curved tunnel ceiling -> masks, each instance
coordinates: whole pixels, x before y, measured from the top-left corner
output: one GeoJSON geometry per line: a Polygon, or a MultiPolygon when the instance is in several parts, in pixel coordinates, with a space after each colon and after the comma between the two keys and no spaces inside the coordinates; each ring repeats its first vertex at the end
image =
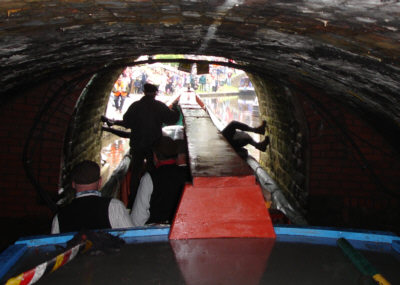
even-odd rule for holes
{"type": "Polygon", "coordinates": [[[106,1],[101,0],[29,1],[1,1],[0,78],[3,95],[36,81],[52,76],[58,76],[67,70],[90,68],[101,70],[108,66],[128,64],[142,54],[195,54],[221,56],[243,63],[250,71],[288,85],[291,80],[307,83],[321,89],[326,93],[363,112],[382,119],[391,126],[390,130],[399,133],[400,125],[400,32],[400,2],[395,0],[350,0],[268,1],[264,0],[190,1],[106,1]]]}

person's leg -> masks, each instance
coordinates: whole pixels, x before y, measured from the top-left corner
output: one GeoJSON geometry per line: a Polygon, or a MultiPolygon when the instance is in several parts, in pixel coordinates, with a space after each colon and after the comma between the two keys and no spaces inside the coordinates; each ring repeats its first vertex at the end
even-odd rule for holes
{"type": "Polygon", "coordinates": [[[221,132],[224,137],[232,144],[234,133],[235,135],[236,129],[236,121],[231,121],[221,132]]]}
{"type": "Polygon", "coordinates": [[[266,122],[267,121],[263,120],[260,126],[256,127],[257,128],[252,128],[254,133],[258,133],[259,134],[264,135],[266,130],[266,122]]]}
{"type": "Polygon", "coordinates": [[[122,96],[121,94],[120,98],[121,96],[120,101],[119,110],[122,112],[123,107],[125,99],[126,99],[126,96],[122,96]]]}
{"type": "Polygon", "coordinates": [[[254,146],[259,150],[264,152],[265,151],[266,151],[267,146],[270,144],[270,140],[269,136],[266,136],[264,140],[264,141],[258,143],[254,146]]]}
{"type": "Polygon", "coordinates": [[[244,131],[255,132],[253,133],[263,134],[265,133],[266,125],[266,121],[263,121],[261,125],[257,127],[250,127],[249,125],[236,121],[231,121],[227,127],[234,128],[238,130],[244,131]]]}
{"type": "Polygon", "coordinates": [[[237,149],[241,148],[249,144],[254,146],[257,144],[249,134],[243,131],[236,131],[236,132],[231,143],[234,148],[237,149]]]}
{"type": "Polygon", "coordinates": [[[269,136],[266,136],[264,140],[260,142],[256,142],[248,133],[244,132],[237,132],[233,138],[233,142],[232,145],[236,148],[240,148],[245,146],[249,144],[261,151],[265,151],[270,142],[269,136]]]}
{"type": "Polygon", "coordinates": [[[140,180],[144,170],[144,160],[145,156],[143,151],[137,150],[132,152],[131,172],[130,191],[128,203],[128,208],[130,208],[131,209],[135,200],[137,192],[140,182],[140,180]]]}
{"type": "Polygon", "coordinates": [[[120,96],[116,96],[114,101],[116,110],[119,110],[119,104],[120,96]]]}

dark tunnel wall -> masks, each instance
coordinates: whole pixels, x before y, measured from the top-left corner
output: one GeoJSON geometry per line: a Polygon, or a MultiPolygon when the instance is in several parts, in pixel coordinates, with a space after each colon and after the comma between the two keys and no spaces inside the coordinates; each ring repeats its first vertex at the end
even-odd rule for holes
{"type": "MultiPolygon", "coordinates": [[[[87,1],[83,0],[49,1],[29,1],[18,0],[0,2],[0,79],[1,87],[0,118],[2,122],[0,158],[2,162],[0,174],[0,216],[51,215],[38,197],[24,169],[28,165],[43,188],[54,195],[59,185],[65,151],[65,141],[73,132],[69,129],[78,98],[93,75],[109,68],[131,63],[135,57],[145,54],[195,54],[223,56],[241,63],[254,77],[263,115],[270,125],[272,148],[263,158],[263,164],[284,190],[306,210],[311,222],[317,224],[351,225],[357,227],[383,227],[391,229],[395,226],[399,199],[400,83],[400,7],[398,1],[376,1],[358,0],[336,1],[163,1],[87,1]]],[[[85,120],[94,121],[103,108],[98,98],[85,120]]],[[[79,157],[70,149],[67,165],[79,157]]],[[[74,138],[88,136],[77,132],[74,138]]],[[[87,146],[95,149],[94,141],[87,146]]]]}
{"type": "Polygon", "coordinates": [[[77,100],[90,78],[84,71],[83,76],[78,71],[71,74],[66,74],[59,78],[49,79],[30,86],[22,90],[15,97],[7,99],[7,103],[1,107],[0,117],[2,122],[1,131],[1,137],[2,147],[0,153],[2,163],[0,171],[2,178],[0,183],[1,195],[0,204],[1,217],[23,217],[47,215],[51,214],[45,202],[37,190],[42,189],[55,198],[60,182],[61,167],[63,158],[64,140],[77,100]]]}
{"type": "Polygon", "coordinates": [[[363,119],[362,115],[355,110],[345,107],[336,100],[325,94],[324,90],[316,89],[306,84],[293,81],[285,85],[279,85],[269,79],[252,76],[252,80],[260,97],[259,102],[263,118],[267,118],[273,146],[261,157],[263,165],[285,192],[288,199],[303,210],[306,217],[311,224],[328,226],[332,225],[352,227],[388,229],[398,232],[400,224],[398,184],[400,180],[400,162],[398,152],[376,129],[363,119]]]}
{"type": "Polygon", "coordinates": [[[268,131],[271,135],[271,146],[266,153],[261,154],[262,164],[279,184],[286,193],[287,197],[293,204],[298,203],[302,208],[306,208],[306,203],[308,190],[307,179],[307,166],[308,164],[306,142],[307,136],[307,125],[301,107],[296,102],[296,98],[286,86],[277,84],[277,82],[268,78],[264,78],[257,76],[251,76],[253,82],[256,87],[256,91],[259,97],[260,111],[266,119],[268,123],[268,131]]]}
{"type": "Polygon", "coordinates": [[[93,160],[100,163],[101,139],[101,129],[100,116],[105,113],[108,102],[110,96],[110,92],[116,80],[123,70],[122,68],[112,70],[108,70],[95,74],[82,92],[76,106],[74,115],[71,121],[67,135],[65,140],[63,158],[64,156],[64,163],[62,171],[65,177],[64,186],[69,180],[67,177],[74,165],[85,159],[93,160]]]}
{"type": "Polygon", "coordinates": [[[389,229],[398,232],[400,224],[398,187],[400,180],[399,174],[400,164],[398,149],[394,148],[388,141],[355,110],[341,104],[333,98],[324,95],[323,90],[317,90],[302,84],[296,90],[296,94],[305,114],[308,128],[307,148],[309,152],[309,170],[308,174],[309,186],[307,208],[311,210],[308,215],[309,223],[324,225],[334,224],[338,226],[384,229],[389,229]]]}

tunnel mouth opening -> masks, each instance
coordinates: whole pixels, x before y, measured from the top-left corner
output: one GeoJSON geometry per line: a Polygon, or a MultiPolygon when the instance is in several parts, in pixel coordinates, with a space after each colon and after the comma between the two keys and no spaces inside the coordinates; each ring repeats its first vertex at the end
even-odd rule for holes
{"type": "MultiPolygon", "coordinates": [[[[125,67],[114,83],[114,87],[119,78],[123,80],[128,87],[127,95],[122,102],[121,97],[116,98],[111,90],[104,115],[108,118],[121,120],[128,107],[135,101],[140,99],[143,95],[142,89],[145,82],[153,83],[159,87],[159,93],[156,99],[166,103],[173,97],[185,90],[188,85],[201,97],[210,112],[214,114],[221,126],[226,126],[230,121],[235,120],[243,122],[253,127],[258,126],[261,122],[257,96],[250,78],[244,70],[237,68],[244,67],[232,60],[220,57],[191,55],[159,55],[149,56],[145,55],[137,58],[134,64],[125,67]]],[[[108,132],[103,131],[101,141],[101,161],[106,182],[122,159],[129,151],[129,139],[122,138],[108,132]]],[[[260,157],[260,151],[250,145],[245,147],[249,154],[258,161],[260,157]]],[[[249,133],[255,141],[259,141],[261,136],[257,134],[249,133]]],[[[121,126],[119,130],[125,130],[121,126]]]]}

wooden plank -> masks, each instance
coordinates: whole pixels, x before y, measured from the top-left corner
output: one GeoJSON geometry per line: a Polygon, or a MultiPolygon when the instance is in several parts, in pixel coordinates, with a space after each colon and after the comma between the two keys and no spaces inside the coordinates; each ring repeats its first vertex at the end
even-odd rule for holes
{"type": "Polygon", "coordinates": [[[208,115],[203,109],[192,109],[182,108],[187,139],[189,160],[191,172],[193,177],[221,177],[244,176],[253,175],[253,172],[246,162],[236,153],[232,147],[217,129],[208,115]]]}

